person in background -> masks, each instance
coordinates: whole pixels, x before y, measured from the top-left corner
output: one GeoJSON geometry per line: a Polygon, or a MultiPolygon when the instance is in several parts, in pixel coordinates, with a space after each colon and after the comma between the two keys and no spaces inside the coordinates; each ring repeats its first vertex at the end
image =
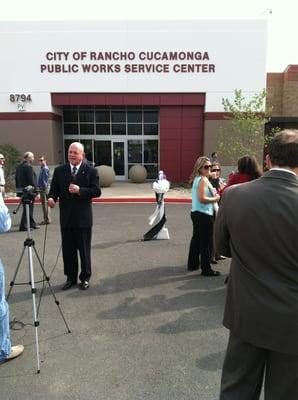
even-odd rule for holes
{"type": "Polygon", "coordinates": [[[269,169],[261,178],[241,185],[235,185],[224,192],[215,223],[215,242],[220,253],[231,258],[231,271],[228,285],[223,324],[230,331],[230,335],[222,372],[220,400],[258,400],[264,379],[264,400],[293,400],[298,398],[298,303],[297,299],[298,287],[298,130],[284,130],[275,136],[270,143],[266,159],[269,169]]]}
{"type": "MultiPolygon", "coordinates": [[[[24,350],[24,346],[22,345],[11,346],[9,326],[9,307],[5,299],[5,283],[4,270],[3,265],[0,258],[0,365],[12,359],[17,357],[22,354],[24,350]]],[[[0,233],[6,232],[10,229],[11,225],[11,219],[8,210],[3,201],[2,195],[0,192],[0,233]]]]}
{"type": "Polygon", "coordinates": [[[42,205],[43,213],[43,220],[40,225],[43,225],[50,224],[50,216],[49,214],[50,210],[47,205],[47,196],[49,181],[49,170],[44,154],[39,157],[40,170],[38,178],[38,186],[40,193],[40,197],[42,205]]]}
{"type": "Polygon", "coordinates": [[[260,166],[255,156],[246,155],[238,159],[238,171],[230,173],[227,184],[223,189],[222,192],[228,187],[237,184],[248,182],[252,180],[256,179],[262,176],[262,171],[260,166]]]}
{"type": "Polygon", "coordinates": [[[221,177],[221,168],[219,163],[217,162],[211,165],[209,180],[213,187],[213,189],[214,187],[219,195],[220,195],[223,189],[226,185],[221,177]]]}
{"type": "Polygon", "coordinates": [[[217,163],[219,162],[217,152],[212,152],[210,159],[210,161],[212,164],[217,163]]]}
{"type": "MultiPolygon", "coordinates": [[[[209,175],[209,180],[211,184],[216,191],[217,194],[221,195],[222,191],[226,185],[221,177],[221,168],[219,163],[213,163],[211,166],[210,177],[209,175]]],[[[211,264],[218,264],[219,259],[220,260],[225,260],[223,259],[227,258],[219,254],[215,251],[214,238],[213,240],[213,247],[211,257],[211,264]]],[[[214,218],[216,218],[216,214],[214,214],[214,218]]]]}
{"type": "Polygon", "coordinates": [[[3,196],[5,192],[5,178],[3,166],[5,162],[5,158],[3,154],[0,153],[0,192],[3,196]]]}
{"type": "Polygon", "coordinates": [[[193,234],[190,244],[187,267],[189,271],[193,271],[199,269],[199,263],[201,260],[201,267],[202,271],[201,275],[210,277],[220,275],[219,271],[214,271],[211,267],[210,262],[213,244],[214,204],[218,202],[220,198],[219,194],[214,194],[212,186],[208,179],[210,173],[211,165],[209,158],[205,157],[199,157],[196,162],[189,181],[192,185],[192,202],[191,217],[193,225],[193,234]]]}
{"type": "Polygon", "coordinates": [[[97,169],[83,162],[84,156],[84,148],[81,143],[75,142],[69,146],[68,153],[68,163],[55,168],[48,197],[48,206],[53,208],[59,197],[60,220],[62,243],[62,249],[64,268],[64,272],[67,280],[61,289],[66,290],[77,285],[78,273],[78,251],[80,255],[81,268],[79,289],[84,290],[89,289],[89,282],[91,275],[91,242],[93,218],[92,213],[92,198],[101,196],[101,191],[99,185],[99,179],[97,169]]]}
{"type": "MultiPolygon", "coordinates": [[[[22,163],[17,167],[16,172],[16,189],[18,197],[22,197],[24,188],[29,187],[33,188],[33,189],[37,187],[37,182],[36,175],[34,171],[32,166],[34,159],[34,154],[31,152],[24,152],[24,159],[22,163]]],[[[35,222],[33,216],[34,206],[34,202],[36,195],[34,193],[31,195],[32,199],[29,206],[30,220],[30,228],[35,229],[39,229],[39,226],[35,222]]],[[[19,228],[20,231],[27,231],[26,210],[25,205],[22,200],[23,210],[19,228]]]]}

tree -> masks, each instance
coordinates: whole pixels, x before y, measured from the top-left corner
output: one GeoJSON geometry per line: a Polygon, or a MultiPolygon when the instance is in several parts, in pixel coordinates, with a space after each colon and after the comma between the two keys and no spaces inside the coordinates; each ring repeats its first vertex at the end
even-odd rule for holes
{"type": "Polygon", "coordinates": [[[9,188],[10,187],[14,180],[14,175],[16,168],[17,164],[20,162],[21,156],[18,150],[13,146],[9,144],[1,144],[0,147],[0,153],[4,154],[5,159],[5,163],[4,168],[6,184],[9,188]]]}
{"type": "Polygon", "coordinates": [[[247,102],[240,89],[234,90],[234,101],[223,98],[222,102],[225,112],[230,114],[225,118],[230,121],[229,126],[221,127],[218,135],[217,150],[219,154],[227,159],[234,165],[236,165],[238,158],[246,154],[253,155],[259,159],[262,157],[264,142],[264,126],[270,119],[270,109],[265,110],[265,104],[266,92],[264,89],[259,93],[254,94],[252,98],[247,102]]]}

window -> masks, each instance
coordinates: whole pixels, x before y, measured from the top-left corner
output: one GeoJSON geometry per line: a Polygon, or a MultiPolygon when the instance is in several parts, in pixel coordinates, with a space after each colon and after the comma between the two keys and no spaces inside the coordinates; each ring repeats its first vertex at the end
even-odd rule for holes
{"type": "Polygon", "coordinates": [[[65,110],[63,114],[64,120],[64,122],[78,122],[78,111],[76,110],[65,110]]]}
{"type": "Polygon", "coordinates": [[[69,144],[75,141],[79,141],[84,144],[86,156],[89,161],[94,161],[96,165],[112,165],[113,161],[114,142],[125,142],[122,162],[127,171],[134,165],[138,164],[142,165],[147,169],[148,179],[156,179],[158,173],[159,163],[159,109],[154,107],[137,107],[133,106],[121,107],[117,106],[109,107],[92,106],[65,106],[63,109],[63,123],[65,139],[65,155],[67,161],[67,152],[69,144]]]}
{"type": "Polygon", "coordinates": [[[158,124],[144,124],[144,135],[158,135],[158,124]]]}
{"type": "Polygon", "coordinates": [[[64,135],[78,135],[79,131],[78,130],[78,124],[64,124],[64,135]]]}
{"type": "Polygon", "coordinates": [[[159,121],[159,114],[157,110],[155,111],[149,111],[145,110],[144,113],[144,123],[158,123],[159,121]]]}
{"type": "Polygon", "coordinates": [[[112,126],[112,135],[126,135],[126,124],[122,124],[118,123],[119,124],[113,123],[112,126]]]}
{"type": "Polygon", "coordinates": [[[112,111],[112,123],[126,123],[126,111],[122,110],[124,111],[112,111]]]}
{"type": "Polygon", "coordinates": [[[158,141],[156,140],[144,140],[144,163],[157,163],[158,161],[158,141]]]}
{"type": "Polygon", "coordinates": [[[79,119],[81,123],[84,122],[94,123],[94,111],[89,110],[87,111],[80,111],[79,114],[79,119]]]}
{"type": "Polygon", "coordinates": [[[110,123],[110,110],[96,110],[95,113],[95,121],[98,123],[110,123]]]}
{"type": "Polygon", "coordinates": [[[104,123],[106,124],[96,124],[96,134],[99,135],[110,135],[110,124],[108,123],[104,123]]]}
{"type": "Polygon", "coordinates": [[[130,135],[142,135],[142,124],[128,124],[127,127],[127,134],[130,135]]]}
{"type": "Polygon", "coordinates": [[[80,135],[93,135],[94,133],[94,124],[80,124],[80,135]]]}
{"type": "Polygon", "coordinates": [[[140,140],[129,140],[128,143],[128,163],[131,164],[141,164],[142,162],[142,141],[140,140]]]}
{"type": "Polygon", "coordinates": [[[142,121],[142,111],[128,111],[127,114],[127,122],[130,123],[141,123],[142,121]]]}

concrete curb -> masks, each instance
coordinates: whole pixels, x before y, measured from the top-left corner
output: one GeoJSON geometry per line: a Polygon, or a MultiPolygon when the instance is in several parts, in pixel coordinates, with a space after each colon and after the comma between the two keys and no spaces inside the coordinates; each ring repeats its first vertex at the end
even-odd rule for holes
{"type": "MultiPolygon", "coordinates": [[[[92,202],[93,204],[100,203],[156,203],[155,197],[105,197],[107,198],[104,197],[100,198],[94,198],[92,202]]],[[[172,198],[165,198],[165,203],[186,204],[191,203],[191,198],[184,198],[174,197],[172,198]]],[[[7,198],[3,201],[8,205],[18,205],[19,203],[19,199],[17,198],[7,198]]],[[[35,204],[41,204],[41,200],[37,200],[36,199],[35,204]]]]}

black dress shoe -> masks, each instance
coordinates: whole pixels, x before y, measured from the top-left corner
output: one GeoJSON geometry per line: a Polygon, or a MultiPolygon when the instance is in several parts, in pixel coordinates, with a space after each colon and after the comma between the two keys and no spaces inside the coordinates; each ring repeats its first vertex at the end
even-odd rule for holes
{"type": "Polygon", "coordinates": [[[70,281],[72,280],[67,280],[65,284],[63,285],[62,290],[67,290],[76,285],[76,282],[70,281]]]}
{"type": "Polygon", "coordinates": [[[188,266],[187,269],[187,271],[192,272],[192,271],[196,271],[200,268],[198,267],[194,267],[190,266],[192,267],[188,266]]]}
{"type": "Polygon", "coordinates": [[[220,272],[218,271],[216,271],[211,269],[207,269],[209,270],[202,271],[201,275],[203,276],[210,277],[216,276],[220,276],[220,272]]]}
{"type": "Polygon", "coordinates": [[[84,281],[79,284],[79,288],[82,290],[87,290],[89,287],[89,283],[88,281],[84,281]]]}

